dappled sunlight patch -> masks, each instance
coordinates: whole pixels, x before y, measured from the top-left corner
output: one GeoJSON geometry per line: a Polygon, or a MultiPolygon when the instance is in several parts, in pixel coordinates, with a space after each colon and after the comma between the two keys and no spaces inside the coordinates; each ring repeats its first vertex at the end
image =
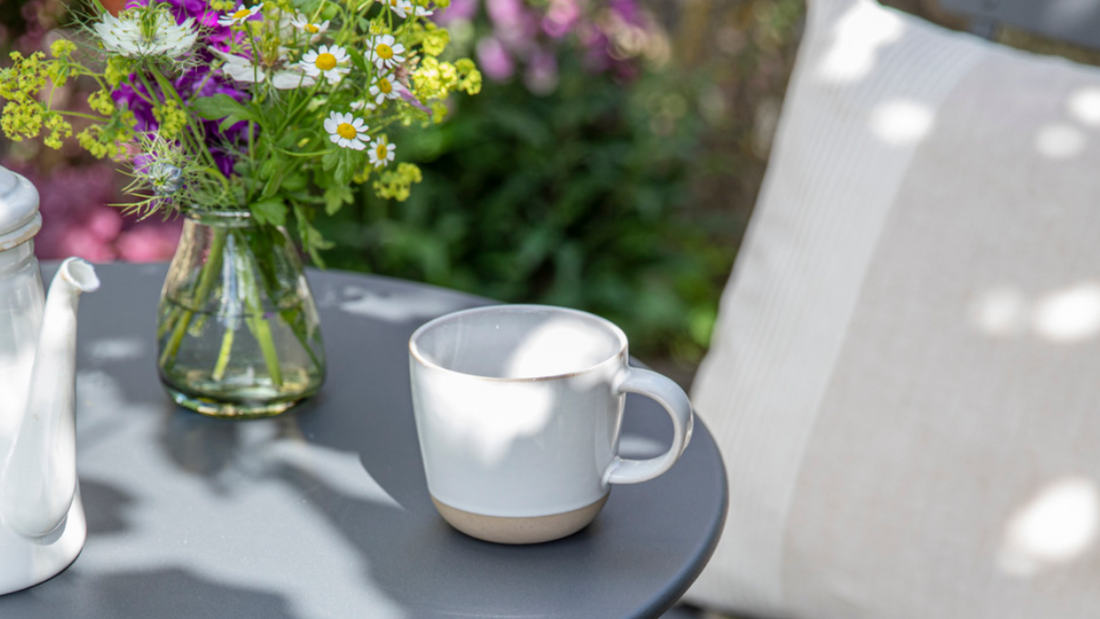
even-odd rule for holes
{"type": "Polygon", "coordinates": [[[465,375],[441,372],[433,376],[432,388],[424,390],[420,397],[429,400],[438,399],[442,401],[429,403],[425,410],[443,411],[435,421],[443,430],[440,434],[446,438],[456,452],[469,452],[469,457],[488,466],[502,462],[518,442],[538,434],[550,423],[559,404],[549,390],[533,389],[525,383],[515,383],[467,380],[465,375]],[[515,402],[524,402],[522,407],[515,406],[515,402]]]}
{"type": "Polygon", "coordinates": [[[1093,545],[1100,527],[1100,494],[1094,481],[1086,477],[1070,476],[1049,483],[1012,515],[1006,525],[997,562],[1002,571],[1017,577],[1031,577],[1049,568],[1067,563],[1080,556],[1093,545]]]}
{"type": "Polygon", "coordinates": [[[871,73],[881,48],[899,39],[903,35],[904,25],[899,17],[882,11],[875,4],[859,2],[854,4],[844,17],[839,20],[835,29],[832,45],[819,66],[818,74],[823,80],[834,83],[849,83],[865,78],[871,73]]]}
{"type": "Polygon", "coordinates": [[[1100,127],[1100,88],[1092,87],[1084,87],[1071,94],[1067,102],[1068,112],[1074,119],[1089,127],[1100,127]]]}
{"type": "Polygon", "coordinates": [[[1054,343],[1067,344],[1090,340],[1100,335],[1100,282],[1082,282],[1075,285],[1055,290],[1031,300],[1017,287],[1006,285],[993,287],[978,294],[968,308],[969,322],[980,331],[990,336],[1002,338],[1014,337],[1032,334],[1054,343]]]}
{"type": "Polygon", "coordinates": [[[349,314],[396,323],[419,319],[434,317],[458,309],[462,302],[457,298],[451,299],[438,293],[413,290],[381,294],[357,287],[348,286],[341,291],[338,298],[324,297],[320,305],[324,307],[335,305],[342,311],[349,314]]]}
{"type": "Polygon", "coordinates": [[[136,338],[105,338],[90,343],[88,353],[92,359],[101,362],[121,361],[139,358],[143,354],[145,347],[143,340],[136,338]]]}
{"type": "Polygon", "coordinates": [[[885,102],[872,112],[870,120],[872,131],[886,143],[896,146],[903,146],[912,144],[919,141],[927,135],[934,122],[934,111],[926,105],[914,101],[902,100],[885,102]]]}
{"type": "Polygon", "coordinates": [[[1040,127],[1035,137],[1034,143],[1035,147],[1040,154],[1048,158],[1062,160],[1077,157],[1084,151],[1086,144],[1086,137],[1080,129],[1065,123],[1047,123],[1040,127]]]}
{"type": "Polygon", "coordinates": [[[1018,288],[1004,286],[992,289],[982,294],[971,304],[970,311],[971,322],[984,332],[994,336],[1007,336],[1019,334],[1027,329],[1027,301],[1023,294],[1018,288]]]}
{"type": "Polygon", "coordinates": [[[1060,342],[1072,342],[1094,337],[1100,333],[1100,284],[1089,282],[1050,294],[1039,300],[1033,315],[1033,327],[1037,333],[1053,341],[1060,342]]]}

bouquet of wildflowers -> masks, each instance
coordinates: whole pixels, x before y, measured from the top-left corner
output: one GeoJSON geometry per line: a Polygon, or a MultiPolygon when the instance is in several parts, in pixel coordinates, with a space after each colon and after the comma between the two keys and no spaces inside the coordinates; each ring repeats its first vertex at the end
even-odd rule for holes
{"type": "Polygon", "coordinates": [[[454,92],[478,93],[482,78],[471,60],[440,60],[449,39],[448,31],[426,18],[448,6],[450,0],[268,0],[252,5],[237,5],[234,0],[132,0],[117,17],[97,5],[84,30],[86,37],[53,42],[50,55],[12,53],[13,66],[0,72],[0,96],[7,100],[0,123],[5,134],[16,141],[44,134],[46,145],[57,148],[72,134],[95,157],[111,157],[125,165],[132,178],[128,208],[141,212],[248,210],[257,224],[281,226],[293,223],[306,250],[319,262],[318,250],[329,246],[312,224],[320,208],[332,213],[353,199],[352,183],[371,182],[378,196],[404,200],[421,174],[414,164],[396,162],[399,147],[386,136],[388,126],[440,122],[446,113],[446,98],[454,92]],[[52,93],[75,78],[93,79],[100,85],[81,110],[54,109],[52,93]]]}
{"type": "Polygon", "coordinates": [[[371,182],[378,196],[404,200],[421,175],[416,165],[396,162],[401,149],[385,132],[393,126],[441,122],[449,95],[457,91],[475,94],[482,80],[472,60],[441,60],[450,34],[427,18],[450,0],[267,0],[249,5],[223,0],[133,0],[116,16],[97,5],[79,39],[55,41],[50,54],[12,55],[13,67],[0,72],[0,97],[7,99],[0,126],[14,141],[45,134],[44,144],[58,149],[73,134],[92,155],[119,160],[132,178],[128,208],[141,213],[187,211],[190,221],[163,288],[158,321],[158,370],[168,391],[178,403],[207,414],[232,415],[274,414],[316,391],[324,377],[324,358],[317,313],[296,256],[291,256],[284,229],[296,227],[303,247],[320,263],[319,251],[329,246],[313,224],[321,208],[332,214],[353,199],[352,183],[371,182]],[[75,78],[99,84],[82,109],[55,109],[53,93],[75,78]]]}

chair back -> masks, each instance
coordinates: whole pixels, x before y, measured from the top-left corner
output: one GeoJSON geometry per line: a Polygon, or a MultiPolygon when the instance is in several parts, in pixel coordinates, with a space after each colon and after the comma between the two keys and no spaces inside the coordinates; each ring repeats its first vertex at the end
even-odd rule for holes
{"type": "Polygon", "coordinates": [[[970,19],[970,31],[989,40],[995,38],[999,25],[1008,25],[1027,32],[1064,42],[1080,45],[1091,49],[1100,50],[1100,0],[940,0],[940,5],[944,10],[962,15],[970,19]]]}

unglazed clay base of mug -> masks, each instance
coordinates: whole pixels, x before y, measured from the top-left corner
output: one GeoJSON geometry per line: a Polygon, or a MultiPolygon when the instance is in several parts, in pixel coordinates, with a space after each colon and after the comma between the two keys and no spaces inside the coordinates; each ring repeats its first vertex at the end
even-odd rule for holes
{"type": "Polygon", "coordinates": [[[456,529],[472,537],[486,541],[504,544],[535,544],[563,538],[579,531],[589,524],[601,510],[608,498],[609,493],[597,501],[587,506],[571,511],[553,515],[530,517],[502,517],[477,514],[455,508],[441,502],[433,496],[432,500],[437,510],[444,519],[456,529]]]}

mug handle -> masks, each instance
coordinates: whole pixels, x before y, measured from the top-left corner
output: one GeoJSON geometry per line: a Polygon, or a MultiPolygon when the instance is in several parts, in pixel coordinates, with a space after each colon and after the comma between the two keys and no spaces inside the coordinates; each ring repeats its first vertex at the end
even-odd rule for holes
{"type": "Polygon", "coordinates": [[[673,439],[671,447],[665,454],[651,459],[641,460],[625,459],[616,455],[604,474],[604,483],[629,484],[643,482],[657,477],[668,471],[678,460],[690,441],[693,430],[693,412],[689,398],[676,383],[661,374],[645,369],[628,367],[614,387],[617,394],[636,393],[653,399],[665,408],[673,422],[673,439]]]}

